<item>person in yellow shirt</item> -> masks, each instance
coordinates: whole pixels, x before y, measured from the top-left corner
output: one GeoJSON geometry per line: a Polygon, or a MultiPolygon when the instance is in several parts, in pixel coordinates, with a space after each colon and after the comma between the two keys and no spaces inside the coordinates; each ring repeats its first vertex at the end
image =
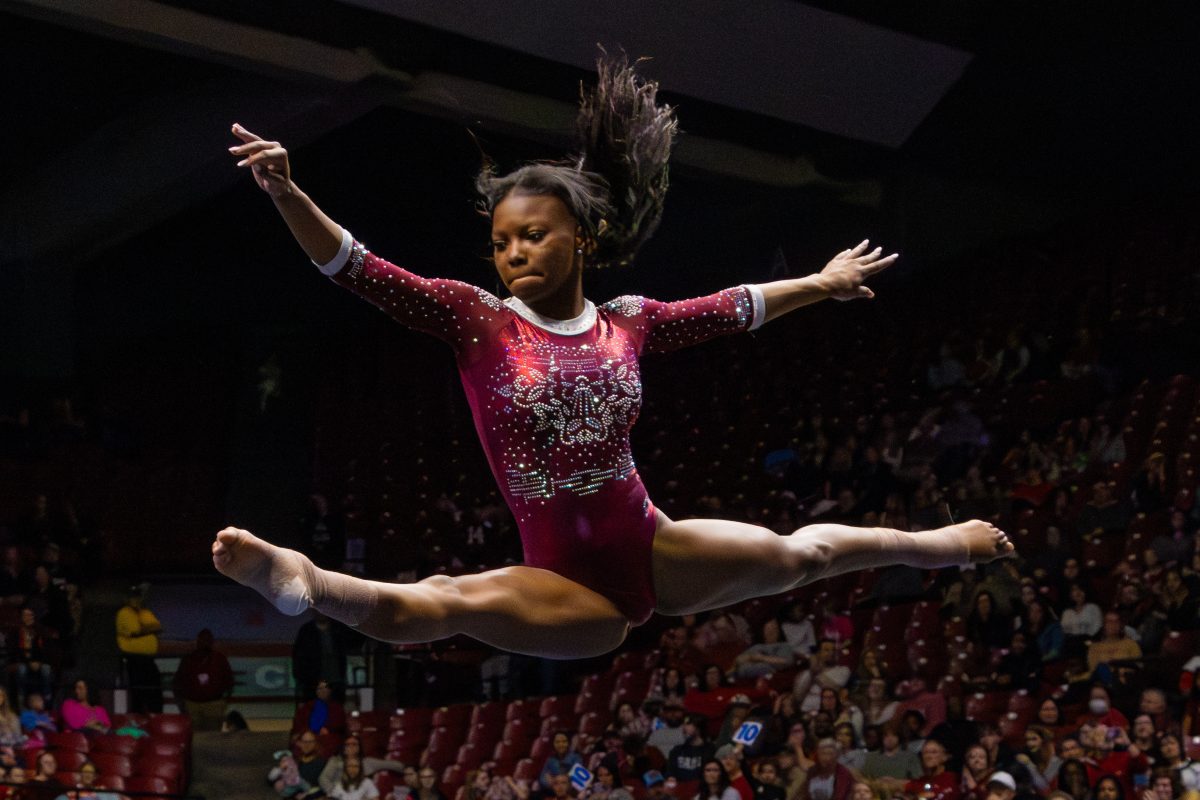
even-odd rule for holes
{"type": "Polygon", "coordinates": [[[152,612],[144,606],[144,590],[142,586],[132,586],[129,591],[127,602],[116,614],[117,645],[126,663],[129,681],[131,711],[139,713],[160,713],[162,709],[162,693],[161,676],[155,660],[158,649],[158,635],[162,630],[162,625],[152,612]]]}

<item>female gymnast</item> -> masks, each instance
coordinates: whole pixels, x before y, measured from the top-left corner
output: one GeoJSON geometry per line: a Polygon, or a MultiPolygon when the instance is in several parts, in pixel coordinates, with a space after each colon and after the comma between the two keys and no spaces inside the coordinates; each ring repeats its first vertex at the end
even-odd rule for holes
{"type": "Polygon", "coordinates": [[[375,255],[324,214],[292,181],[286,149],[235,124],[231,131],[242,143],[229,148],[272,200],[302,248],[322,272],[403,323],[450,343],[487,459],[520,530],[526,563],[466,576],[434,576],[410,585],[368,581],[317,568],[304,556],[232,527],[219,532],[212,546],[214,566],[222,573],[264,595],[286,614],[300,614],[310,607],[386,642],[426,642],[462,633],[511,652],[554,658],[584,658],[611,651],[654,611],[669,615],[693,613],[787,590],[840,573],[899,563],[928,568],[987,561],[1013,552],[1004,533],[979,520],[924,533],[815,523],[784,537],[752,525],[722,520],[670,520],[651,504],[631,457],[629,434],[641,406],[639,354],[681,348],[721,334],[750,330],[812,302],[874,297],[864,281],[896,260],[865,241],[838,254],[818,274],[760,285],[744,285],[696,299],[668,303],[627,295],[597,307],[583,297],[582,280],[586,269],[629,262],[658,224],[667,185],[667,162],[676,126],[672,108],[656,104],[656,83],[642,81],[624,60],[600,59],[598,88],[583,98],[578,121],[582,150],[568,163],[528,165],[501,177],[486,165],[477,182],[490,221],[494,267],[513,296],[503,301],[482,289],[457,281],[422,278],[375,255]]]}

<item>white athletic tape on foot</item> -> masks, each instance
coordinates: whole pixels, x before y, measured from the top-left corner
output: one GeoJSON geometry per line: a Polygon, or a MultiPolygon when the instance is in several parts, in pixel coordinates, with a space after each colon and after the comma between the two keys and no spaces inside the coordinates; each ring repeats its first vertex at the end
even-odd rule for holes
{"type": "Polygon", "coordinates": [[[310,606],[310,596],[308,590],[300,576],[293,576],[280,590],[274,601],[274,605],[281,613],[291,616],[297,616],[308,610],[310,606]]]}

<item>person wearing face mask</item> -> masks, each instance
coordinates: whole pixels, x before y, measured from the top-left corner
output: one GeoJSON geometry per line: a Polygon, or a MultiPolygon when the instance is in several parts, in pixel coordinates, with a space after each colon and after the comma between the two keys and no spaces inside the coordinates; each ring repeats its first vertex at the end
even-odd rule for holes
{"type": "Polygon", "coordinates": [[[1121,711],[1113,707],[1110,691],[1103,684],[1093,684],[1089,692],[1088,712],[1078,718],[1078,725],[1093,724],[1119,728],[1128,730],[1130,723],[1121,711]]]}

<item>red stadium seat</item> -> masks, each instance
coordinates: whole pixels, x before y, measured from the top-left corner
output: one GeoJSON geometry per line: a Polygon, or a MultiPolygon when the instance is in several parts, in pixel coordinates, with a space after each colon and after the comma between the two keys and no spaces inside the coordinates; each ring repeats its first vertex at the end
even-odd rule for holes
{"type": "Polygon", "coordinates": [[[114,753],[124,755],[132,758],[141,748],[142,739],[138,738],[110,733],[93,735],[90,739],[91,753],[114,753]]]}
{"type": "Polygon", "coordinates": [[[530,758],[524,758],[518,762],[513,772],[513,776],[514,780],[519,781],[523,780],[528,782],[532,785],[536,784],[540,773],[539,768],[530,758]]]}
{"type": "Polygon", "coordinates": [[[567,717],[573,715],[576,701],[578,696],[573,695],[552,696],[544,698],[539,705],[538,716],[544,719],[553,716],[562,717],[567,717]]]}
{"type": "Polygon", "coordinates": [[[609,720],[608,715],[595,712],[583,715],[580,719],[579,724],[579,732],[594,737],[598,737],[602,735],[608,724],[609,720]]]}
{"type": "Polygon", "coordinates": [[[1007,711],[1014,713],[1027,722],[1034,717],[1040,704],[1037,698],[1026,690],[1022,689],[1010,695],[1007,702],[1007,711]]]}
{"type": "Polygon", "coordinates": [[[547,758],[553,753],[552,736],[541,736],[533,742],[529,753],[529,757],[539,764],[544,763],[547,758]]]}
{"type": "Polygon", "coordinates": [[[124,791],[143,793],[137,800],[167,800],[163,795],[174,794],[170,782],[160,777],[154,776],[134,776],[124,778],[124,791]]]}
{"type": "Polygon", "coordinates": [[[444,728],[456,731],[464,736],[473,710],[473,705],[464,703],[439,708],[433,713],[432,724],[433,729],[444,728]]]}
{"type": "Polygon", "coordinates": [[[49,733],[46,738],[46,746],[53,749],[69,749],[85,753],[89,752],[90,744],[88,737],[83,733],[76,731],[60,731],[49,733]]]}
{"type": "Polygon", "coordinates": [[[466,739],[466,743],[474,745],[485,750],[490,751],[501,738],[503,727],[500,722],[487,721],[478,723],[471,728],[466,739]]]}
{"type": "Polygon", "coordinates": [[[491,751],[482,748],[470,743],[466,743],[459,747],[455,758],[454,763],[465,769],[477,769],[491,751]]]}
{"type": "Polygon", "coordinates": [[[131,758],[127,755],[107,752],[92,752],[91,759],[96,766],[98,774],[115,775],[127,778],[134,774],[131,758]]]}
{"type": "Polygon", "coordinates": [[[440,773],[448,764],[452,763],[462,742],[460,733],[449,728],[441,727],[434,729],[426,747],[420,758],[420,766],[433,768],[435,772],[440,773]]]}
{"type": "Polygon", "coordinates": [[[511,722],[515,720],[527,721],[531,721],[537,718],[538,701],[526,700],[515,700],[508,703],[505,718],[506,722],[511,722]]]}
{"type": "Polygon", "coordinates": [[[191,718],[183,714],[176,714],[162,713],[150,715],[147,727],[147,731],[153,736],[166,736],[175,737],[181,735],[185,735],[190,739],[192,732],[191,718]]]}
{"type": "Polygon", "coordinates": [[[66,772],[78,772],[81,766],[89,760],[87,754],[74,749],[56,749],[51,751],[55,758],[59,770],[66,772]]]}
{"type": "Polygon", "coordinates": [[[183,772],[181,763],[177,760],[155,756],[142,755],[134,765],[134,775],[138,777],[153,777],[160,778],[170,783],[172,793],[181,793],[183,789],[183,772]]]}
{"type": "Polygon", "coordinates": [[[533,723],[528,720],[521,718],[509,720],[506,724],[501,736],[502,740],[516,742],[523,742],[527,747],[537,734],[538,729],[533,723]]]}
{"type": "Polygon", "coordinates": [[[476,767],[467,767],[459,762],[446,767],[441,776],[440,789],[443,795],[450,798],[455,796],[459,788],[463,785],[465,772],[469,769],[473,769],[476,767]]]}
{"type": "Polygon", "coordinates": [[[583,715],[593,712],[608,711],[608,702],[611,696],[611,691],[600,694],[588,690],[586,691],[581,691],[577,697],[573,712],[577,715],[583,715]]]}
{"type": "Polygon", "coordinates": [[[389,728],[394,731],[401,730],[414,733],[419,732],[428,733],[432,727],[431,723],[433,711],[427,708],[399,708],[389,718],[389,728]]]}
{"type": "Polygon", "coordinates": [[[505,721],[505,715],[507,708],[507,703],[500,701],[488,701],[474,706],[469,723],[473,729],[481,725],[495,726],[497,731],[501,730],[505,721]]]}
{"type": "Polygon", "coordinates": [[[96,780],[96,786],[101,788],[119,792],[126,790],[126,779],[118,775],[113,775],[99,774],[96,780]]]}
{"type": "Polygon", "coordinates": [[[385,770],[375,774],[373,780],[381,798],[392,798],[394,790],[396,786],[402,783],[402,778],[391,772],[385,770]]]}
{"type": "Polygon", "coordinates": [[[519,746],[513,742],[501,741],[496,744],[492,754],[492,759],[496,764],[496,769],[499,774],[510,774],[520,759],[524,757],[528,750],[526,746],[519,746]]]}

